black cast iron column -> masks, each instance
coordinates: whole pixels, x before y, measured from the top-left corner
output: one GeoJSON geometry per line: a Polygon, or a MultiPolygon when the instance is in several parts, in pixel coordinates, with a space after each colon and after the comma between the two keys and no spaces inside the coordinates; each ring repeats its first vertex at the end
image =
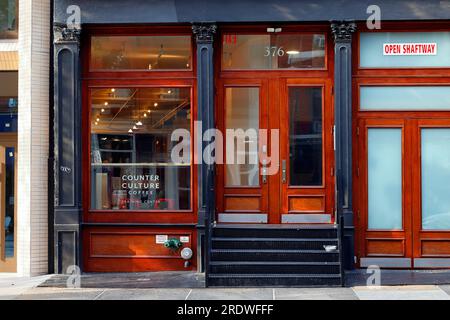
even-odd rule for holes
{"type": "Polygon", "coordinates": [[[353,22],[332,22],[331,27],[335,43],[335,75],[334,79],[335,87],[335,132],[336,148],[335,152],[336,164],[336,196],[337,210],[339,222],[343,228],[343,244],[342,242],[344,268],[349,269],[353,269],[354,245],[354,231],[352,197],[352,66],[352,35],[356,30],[356,24],[353,22]]]}
{"type": "Polygon", "coordinates": [[[81,100],[79,43],[81,30],[68,28],[63,25],[54,25],[54,32],[54,153],[55,157],[54,164],[54,211],[55,273],[66,273],[69,266],[80,266],[80,226],[82,209],[81,192],[81,100]]]}
{"type": "MultiPolygon", "coordinates": [[[[202,132],[197,132],[201,137],[196,141],[202,141],[199,151],[199,160],[207,143],[200,140],[206,130],[211,129],[215,127],[214,119],[214,81],[213,48],[213,39],[217,29],[215,24],[207,23],[209,24],[196,24],[191,27],[196,38],[197,50],[197,78],[198,120],[202,125],[202,132]]],[[[208,227],[206,231],[204,226],[209,226],[214,218],[215,204],[215,195],[214,191],[215,187],[215,168],[214,164],[206,164],[203,160],[199,166],[198,181],[198,254],[198,262],[199,270],[204,271],[207,259],[207,255],[208,227]],[[203,257],[201,253],[203,250],[203,257]]]]}

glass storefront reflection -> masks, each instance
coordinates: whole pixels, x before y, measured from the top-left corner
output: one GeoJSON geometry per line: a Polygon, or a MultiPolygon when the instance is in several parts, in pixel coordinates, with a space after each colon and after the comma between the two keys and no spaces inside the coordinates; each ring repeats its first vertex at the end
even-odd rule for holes
{"type": "Polygon", "coordinates": [[[190,131],[191,116],[190,101],[190,88],[159,88],[119,89],[110,88],[92,91],[91,98],[91,210],[189,210],[191,206],[191,163],[174,163],[171,159],[171,150],[179,141],[171,141],[171,134],[176,129],[183,129],[190,131]]]}

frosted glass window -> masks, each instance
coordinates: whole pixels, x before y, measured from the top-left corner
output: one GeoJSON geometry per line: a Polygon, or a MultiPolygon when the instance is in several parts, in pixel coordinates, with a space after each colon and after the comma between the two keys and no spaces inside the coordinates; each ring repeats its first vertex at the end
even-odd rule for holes
{"type": "Polygon", "coordinates": [[[437,129],[421,129],[422,175],[422,228],[425,230],[450,230],[450,135],[450,129],[437,129]]]}
{"type": "Polygon", "coordinates": [[[364,111],[383,110],[393,111],[396,110],[424,110],[428,111],[433,110],[450,110],[450,86],[362,86],[360,89],[360,109],[364,111]]]}
{"type": "Polygon", "coordinates": [[[402,229],[402,130],[393,128],[383,129],[368,129],[368,214],[369,218],[368,225],[369,229],[386,230],[398,230],[402,229]]]}
{"type": "Polygon", "coordinates": [[[450,32],[379,32],[369,33],[365,32],[360,34],[360,67],[365,68],[401,68],[414,67],[418,68],[441,67],[450,67],[450,32]],[[436,55],[383,55],[383,44],[396,43],[402,44],[417,43],[437,43],[437,51],[436,55]]]}

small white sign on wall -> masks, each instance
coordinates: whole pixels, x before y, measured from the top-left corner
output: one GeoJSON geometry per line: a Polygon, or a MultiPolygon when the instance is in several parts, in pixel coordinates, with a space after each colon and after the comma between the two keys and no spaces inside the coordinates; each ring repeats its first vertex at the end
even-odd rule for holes
{"type": "Polygon", "coordinates": [[[437,54],[437,43],[384,43],[383,46],[383,55],[388,56],[431,56],[437,54]]]}
{"type": "Polygon", "coordinates": [[[185,243],[189,243],[189,236],[181,236],[180,238],[180,242],[185,243]]]}
{"type": "Polygon", "coordinates": [[[156,244],[164,244],[168,239],[168,235],[156,235],[156,244]]]}

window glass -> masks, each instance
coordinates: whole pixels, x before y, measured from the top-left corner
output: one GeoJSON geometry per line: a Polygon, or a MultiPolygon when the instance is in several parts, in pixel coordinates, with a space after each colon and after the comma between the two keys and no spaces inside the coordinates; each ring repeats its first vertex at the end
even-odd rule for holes
{"type": "Polygon", "coordinates": [[[236,134],[233,143],[233,150],[229,150],[230,142],[227,140],[227,154],[232,153],[234,156],[234,164],[226,163],[226,186],[259,186],[259,180],[258,145],[257,141],[259,126],[259,88],[226,88],[226,129],[232,129],[236,134]],[[241,130],[241,135],[238,134],[241,130]]]}
{"type": "Polygon", "coordinates": [[[17,132],[18,118],[18,72],[0,72],[0,84],[1,82],[0,91],[0,132],[17,132]]]}
{"type": "Polygon", "coordinates": [[[360,34],[360,67],[367,68],[391,68],[414,67],[418,68],[439,67],[450,67],[450,32],[371,32],[373,33],[364,32],[360,34]],[[435,52],[428,50],[413,46],[413,44],[428,44],[435,45],[435,52]],[[385,44],[396,44],[401,47],[394,46],[392,50],[385,54],[385,44]]]}
{"type": "Polygon", "coordinates": [[[427,128],[421,130],[422,187],[422,228],[425,230],[450,230],[450,169],[450,129],[431,129],[427,128]]]}
{"type": "Polygon", "coordinates": [[[5,157],[1,161],[5,168],[5,189],[1,191],[4,192],[4,212],[0,213],[0,214],[4,214],[3,221],[5,221],[5,246],[4,250],[5,254],[5,258],[13,258],[15,254],[15,220],[16,222],[15,213],[15,147],[9,147],[5,148],[1,147],[0,155],[5,157]]]}
{"type": "Polygon", "coordinates": [[[317,88],[291,87],[289,90],[289,123],[290,175],[289,184],[295,186],[318,186],[322,185],[322,168],[323,164],[322,145],[322,88],[317,88]]]}
{"type": "Polygon", "coordinates": [[[370,128],[368,131],[368,214],[369,218],[368,225],[369,229],[384,230],[398,230],[402,229],[402,130],[393,128],[382,129],[378,128],[370,128]]]}
{"type": "Polygon", "coordinates": [[[223,38],[222,69],[294,69],[325,68],[325,35],[321,34],[282,34],[278,35],[270,34],[254,35],[232,34],[225,34],[223,38]]]}
{"type": "Polygon", "coordinates": [[[450,110],[450,86],[365,86],[360,87],[360,108],[365,111],[382,110],[394,111],[395,110],[450,110]]]}
{"type": "Polygon", "coordinates": [[[18,37],[17,4],[17,0],[0,0],[0,39],[15,39],[18,37]]]}
{"type": "Polygon", "coordinates": [[[185,162],[173,162],[171,156],[172,150],[180,141],[171,141],[172,132],[176,129],[184,129],[190,132],[191,117],[190,88],[107,88],[91,90],[91,210],[187,210],[191,208],[191,182],[190,147],[186,148],[189,155],[180,154],[190,160],[185,162]]]}
{"type": "Polygon", "coordinates": [[[175,69],[180,70],[190,70],[192,57],[191,36],[93,36],[91,39],[91,47],[90,70],[171,70],[175,69]]]}

